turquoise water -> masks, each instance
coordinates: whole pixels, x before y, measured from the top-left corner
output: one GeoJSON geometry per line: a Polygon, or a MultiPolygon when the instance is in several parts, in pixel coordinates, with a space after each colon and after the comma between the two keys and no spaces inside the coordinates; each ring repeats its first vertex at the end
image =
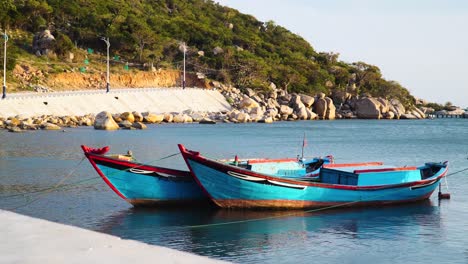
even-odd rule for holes
{"type": "Polygon", "coordinates": [[[36,217],[86,228],[127,238],[239,263],[424,263],[468,263],[468,171],[448,177],[452,199],[439,201],[435,195],[427,202],[400,206],[308,212],[260,211],[237,211],[206,209],[134,209],[112,192],[100,179],[87,161],[82,161],[81,144],[96,146],[110,145],[113,153],[131,150],[139,161],[176,168],[185,166],[180,156],[163,160],[158,159],[177,152],[177,143],[182,143],[211,157],[230,158],[267,157],[271,158],[294,157],[301,152],[303,132],[307,135],[306,156],[322,156],[333,154],[338,162],[379,161],[394,165],[419,165],[427,161],[450,161],[449,173],[468,168],[468,119],[437,119],[432,120],[403,120],[399,121],[353,120],[303,122],[281,122],[273,124],[155,125],[144,131],[96,131],[90,128],[69,129],[65,132],[45,131],[17,134],[0,131],[0,208],[36,217]],[[87,179],[91,180],[44,193],[16,194],[33,192],[63,184],[69,184],[87,179]]]}

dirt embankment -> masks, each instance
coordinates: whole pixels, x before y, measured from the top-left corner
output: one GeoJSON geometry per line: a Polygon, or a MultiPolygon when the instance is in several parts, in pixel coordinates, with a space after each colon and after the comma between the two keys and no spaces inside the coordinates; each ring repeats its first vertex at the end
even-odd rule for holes
{"type": "MultiPolygon", "coordinates": [[[[71,72],[55,73],[44,73],[40,70],[38,70],[28,67],[17,66],[13,72],[14,76],[18,83],[18,91],[25,90],[36,85],[44,86],[55,91],[77,90],[102,88],[106,87],[106,72],[92,73],[71,72]]],[[[180,71],[172,70],[159,70],[154,72],[142,71],[135,71],[120,73],[110,73],[110,84],[112,88],[132,88],[155,87],[169,87],[182,86],[182,76],[180,71]]],[[[186,79],[186,87],[199,87],[208,88],[207,82],[203,79],[198,79],[196,75],[192,74],[187,74],[186,79]]]]}

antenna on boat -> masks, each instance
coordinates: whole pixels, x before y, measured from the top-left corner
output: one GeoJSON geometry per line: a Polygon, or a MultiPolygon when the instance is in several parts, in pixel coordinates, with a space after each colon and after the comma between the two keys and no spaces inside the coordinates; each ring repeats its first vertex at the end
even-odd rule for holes
{"type": "Polygon", "coordinates": [[[306,133],[304,132],[302,147],[301,160],[305,159],[304,158],[304,148],[305,148],[307,144],[306,137],[306,133]]]}

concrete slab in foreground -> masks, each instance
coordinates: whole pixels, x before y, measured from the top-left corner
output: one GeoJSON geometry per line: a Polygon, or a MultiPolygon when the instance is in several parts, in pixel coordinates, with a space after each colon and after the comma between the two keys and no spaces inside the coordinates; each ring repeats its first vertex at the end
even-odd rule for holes
{"type": "Polygon", "coordinates": [[[170,112],[180,112],[190,109],[194,111],[205,111],[209,112],[226,111],[231,109],[229,104],[221,93],[215,90],[192,88],[135,88],[131,89],[113,89],[108,93],[103,90],[72,91],[66,92],[38,93],[25,93],[7,94],[6,99],[0,99],[0,117],[7,117],[19,115],[25,117],[29,117],[43,115],[55,115],[55,116],[96,114],[104,110],[113,113],[120,113],[128,111],[149,112],[161,113],[170,112]]]}
{"type": "Polygon", "coordinates": [[[59,263],[97,263],[101,264],[112,263],[136,263],[140,264],[149,263],[226,263],[188,253],[162,247],[150,245],[132,240],[124,240],[114,236],[34,218],[6,211],[0,209],[0,263],[24,263],[39,264],[46,263],[50,264],[59,263]]]}

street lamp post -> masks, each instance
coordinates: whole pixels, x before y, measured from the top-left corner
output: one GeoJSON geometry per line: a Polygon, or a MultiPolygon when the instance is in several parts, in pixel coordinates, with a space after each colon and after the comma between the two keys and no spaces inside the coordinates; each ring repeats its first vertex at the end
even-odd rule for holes
{"type": "Polygon", "coordinates": [[[6,33],[6,29],[4,33],[3,32],[4,42],[4,61],[3,74],[4,72],[3,81],[3,87],[2,91],[3,91],[2,99],[6,98],[6,57],[7,57],[6,53],[7,47],[8,35],[6,33]]]}
{"type": "Polygon", "coordinates": [[[102,37],[101,40],[105,42],[107,46],[107,68],[106,85],[106,92],[108,93],[110,89],[110,78],[109,61],[109,51],[110,45],[109,38],[102,37]]]}
{"type": "Polygon", "coordinates": [[[182,42],[183,54],[183,84],[182,82],[183,86],[183,89],[185,89],[186,85],[186,65],[185,61],[186,59],[186,55],[187,47],[185,41],[183,44],[182,42]]]}

